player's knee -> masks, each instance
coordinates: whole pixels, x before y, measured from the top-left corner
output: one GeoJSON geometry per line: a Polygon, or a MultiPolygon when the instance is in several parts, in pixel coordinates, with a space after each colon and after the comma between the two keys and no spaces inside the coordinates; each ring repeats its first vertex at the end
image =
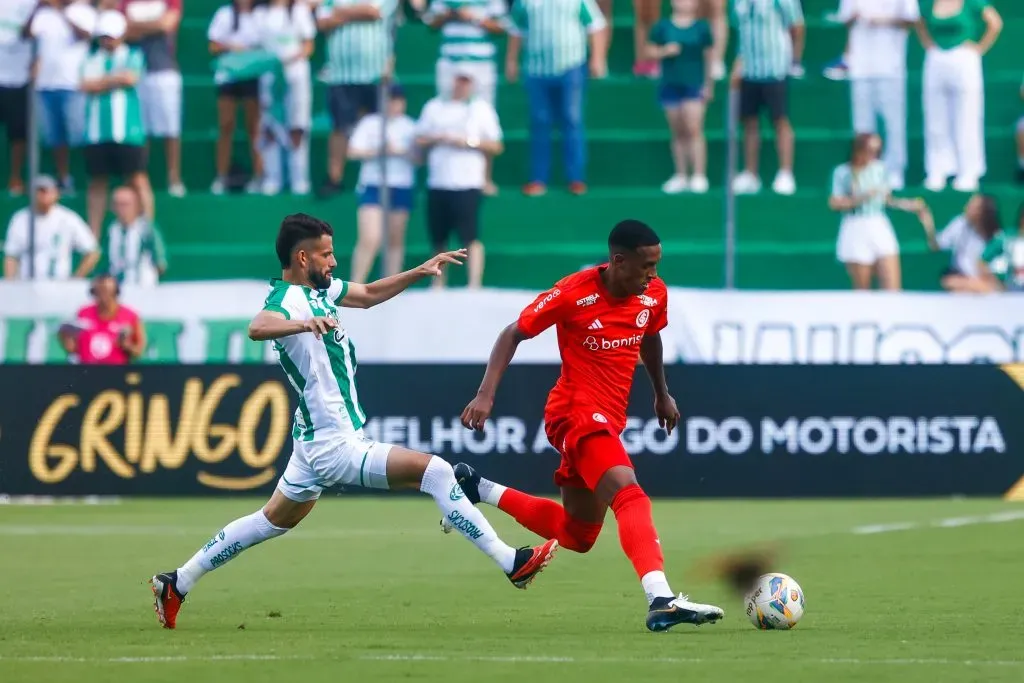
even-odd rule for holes
{"type": "Polygon", "coordinates": [[[579,553],[586,553],[592,549],[602,529],[603,525],[599,523],[588,523],[568,517],[565,523],[563,538],[561,545],[567,549],[579,553]]]}
{"type": "Polygon", "coordinates": [[[618,511],[635,504],[650,504],[648,496],[638,484],[633,483],[618,490],[612,498],[610,505],[613,511],[617,513],[618,511]]]}

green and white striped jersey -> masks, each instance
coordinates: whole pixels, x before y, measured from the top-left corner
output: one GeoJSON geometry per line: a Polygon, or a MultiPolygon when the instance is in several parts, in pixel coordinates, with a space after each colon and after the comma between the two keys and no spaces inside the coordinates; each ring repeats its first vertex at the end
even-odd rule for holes
{"type": "Polygon", "coordinates": [[[737,27],[739,40],[738,55],[742,61],[742,75],[744,79],[756,81],[781,80],[786,78],[793,62],[793,47],[789,31],[790,27],[804,23],[800,0],[735,0],[732,5],[733,23],[737,27]]]}
{"type": "Polygon", "coordinates": [[[150,286],[158,284],[161,271],[165,270],[167,266],[166,249],[162,236],[157,226],[142,216],[127,226],[116,220],[108,228],[106,252],[109,260],[109,272],[123,284],[150,286]]]}
{"type": "Polygon", "coordinates": [[[375,21],[346,23],[331,32],[327,38],[327,57],[322,74],[322,80],[329,84],[368,84],[378,82],[385,71],[391,50],[390,26],[398,6],[398,0],[324,0],[315,14],[320,20],[331,16],[335,8],[359,5],[371,5],[379,10],[382,19],[375,21]]]}
{"type": "Polygon", "coordinates": [[[307,320],[316,317],[330,317],[339,323],[331,333],[318,338],[311,333],[302,333],[275,340],[274,345],[281,366],[299,397],[299,403],[294,417],[293,438],[298,441],[314,441],[348,436],[360,430],[367,419],[359,402],[355,379],[357,364],[353,343],[338,319],[338,306],[348,290],[348,282],[334,278],[327,290],[317,290],[276,279],[270,280],[271,288],[263,309],[280,313],[290,320],[307,320]]]}
{"type": "Polygon", "coordinates": [[[865,202],[851,211],[844,212],[845,215],[860,216],[873,216],[886,215],[886,199],[889,193],[888,177],[885,165],[880,161],[873,161],[859,171],[854,171],[848,163],[837,166],[833,173],[832,184],[832,196],[849,198],[874,193],[873,198],[865,202]]]}
{"type": "MultiPolygon", "coordinates": [[[[453,62],[468,61],[493,61],[496,55],[497,49],[489,33],[475,22],[454,20],[444,23],[441,28],[442,40],[440,50],[440,57],[453,62]]],[[[436,17],[443,15],[450,11],[462,11],[469,14],[477,21],[488,19],[500,21],[506,18],[505,0],[433,0],[423,18],[424,23],[432,23],[436,17]]]]}
{"type": "Polygon", "coordinates": [[[561,75],[584,64],[587,58],[587,35],[606,28],[606,21],[594,0],[520,0],[513,6],[510,16],[509,34],[522,36],[525,61],[524,68],[526,75],[544,77],[561,75]]]}
{"type": "MultiPolygon", "coordinates": [[[[146,138],[140,101],[137,87],[120,88],[97,94],[86,95],[86,144],[115,143],[129,145],[144,145],[146,138]]],[[[140,50],[121,44],[112,53],[99,49],[92,53],[83,64],[82,73],[83,80],[90,80],[104,77],[111,74],[129,71],[141,78],[144,72],[144,57],[140,50]]]]}

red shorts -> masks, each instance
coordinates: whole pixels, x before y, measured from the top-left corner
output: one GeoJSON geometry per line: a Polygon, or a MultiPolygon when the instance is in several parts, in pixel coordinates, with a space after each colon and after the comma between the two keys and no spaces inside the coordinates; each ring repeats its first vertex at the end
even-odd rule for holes
{"type": "Polygon", "coordinates": [[[610,424],[595,420],[592,413],[572,415],[545,421],[545,431],[549,441],[561,455],[561,464],[554,474],[554,482],[558,487],[577,488],[593,491],[604,474],[612,467],[623,466],[633,468],[633,464],[610,424]],[[612,439],[583,439],[596,434],[608,434],[612,439]]]}

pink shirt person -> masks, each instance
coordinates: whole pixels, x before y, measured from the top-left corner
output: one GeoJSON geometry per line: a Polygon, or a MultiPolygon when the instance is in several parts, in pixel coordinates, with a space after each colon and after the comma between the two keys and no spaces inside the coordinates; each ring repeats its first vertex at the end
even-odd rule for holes
{"type": "Polygon", "coordinates": [[[79,310],[75,324],[78,329],[76,349],[81,364],[100,364],[119,365],[128,364],[132,358],[123,347],[122,340],[127,339],[135,343],[139,342],[136,338],[140,317],[131,309],[123,305],[118,305],[113,317],[102,318],[97,304],[86,306],[79,310]]]}

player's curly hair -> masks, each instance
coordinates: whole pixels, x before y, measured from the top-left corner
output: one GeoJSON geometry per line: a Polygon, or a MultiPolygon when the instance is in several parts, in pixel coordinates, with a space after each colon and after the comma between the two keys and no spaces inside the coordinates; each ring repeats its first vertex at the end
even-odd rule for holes
{"type": "Polygon", "coordinates": [[[276,242],[276,253],[282,268],[289,267],[293,255],[300,242],[309,239],[315,239],[325,235],[333,236],[333,229],[327,222],[304,213],[295,213],[287,216],[282,220],[276,242]]]}
{"type": "Polygon", "coordinates": [[[626,219],[615,225],[609,235],[608,242],[609,248],[612,253],[630,251],[634,251],[641,247],[660,245],[660,239],[654,230],[644,222],[633,219],[626,219]]]}

